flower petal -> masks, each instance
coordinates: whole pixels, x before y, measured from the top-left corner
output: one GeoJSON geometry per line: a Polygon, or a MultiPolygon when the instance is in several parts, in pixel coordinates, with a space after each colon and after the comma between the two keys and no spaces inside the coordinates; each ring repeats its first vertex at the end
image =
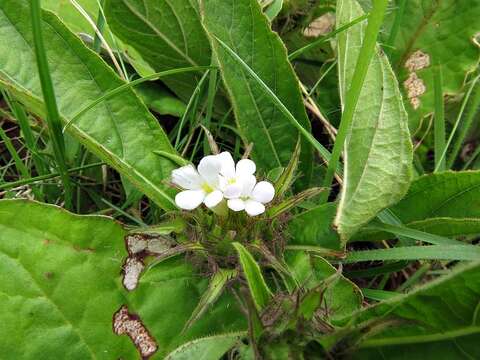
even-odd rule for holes
{"type": "Polygon", "coordinates": [[[206,193],[202,190],[186,190],[188,191],[183,191],[177,194],[175,198],[175,202],[179,208],[187,210],[192,210],[198,207],[202,203],[205,198],[206,193]]]}
{"type": "Polygon", "coordinates": [[[252,175],[254,174],[256,170],[256,166],[254,162],[252,160],[248,159],[243,159],[239,161],[238,162],[236,166],[236,175],[239,176],[245,176],[252,175]]]}
{"type": "Polygon", "coordinates": [[[217,155],[217,157],[221,163],[221,174],[227,178],[234,178],[235,176],[235,164],[233,159],[230,153],[228,152],[223,152],[217,155]]]}
{"type": "Polygon", "coordinates": [[[217,155],[210,155],[201,159],[201,160],[198,166],[198,171],[201,176],[210,186],[215,188],[218,187],[219,178],[219,174],[222,166],[221,162],[217,155]]]}
{"type": "Polygon", "coordinates": [[[243,185],[242,186],[242,191],[241,196],[249,197],[251,195],[256,183],[256,179],[254,175],[249,175],[247,176],[241,177],[237,179],[237,183],[238,182],[243,185]]]}
{"type": "Polygon", "coordinates": [[[183,189],[194,190],[200,189],[201,185],[201,179],[199,174],[193,165],[187,165],[182,167],[181,167],[172,171],[172,182],[177,185],[183,188],[183,189]]]}
{"type": "Polygon", "coordinates": [[[242,190],[243,188],[242,183],[237,181],[236,183],[227,185],[224,189],[224,194],[225,198],[229,199],[238,198],[242,194],[242,190]]]}
{"type": "Polygon", "coordinates": [[[245,201],[241,199],[231,199],[227,201],[227,204],[230,209],[237,212],[245,209],[245,201]]]}
{"type": "Polygon", "coordinates": [[[274,188],[272,184],[266,181],[262,181],[258,183],[257,183],[254,188],[252,192],[252,198],[257,201],[262,203],[265,204],[269,202],[273,199],[275,192],[274,188]]]}
{"type": "Polygon", "coordinates": [[[256,216],[263,213],[265,210],[265,206],[261,203],[257,201],[252,200],[249,200],[245,201],[245,210],[249,216],[256,216]]]}
{"type": "Polygon", "coordinates": [[[217,190],[214,191],[207,194],[204,200],[204,204],[209,208],[212,208],[219,204],[222,200],[223,198],[223,194],[221,191],[217,190]]]}

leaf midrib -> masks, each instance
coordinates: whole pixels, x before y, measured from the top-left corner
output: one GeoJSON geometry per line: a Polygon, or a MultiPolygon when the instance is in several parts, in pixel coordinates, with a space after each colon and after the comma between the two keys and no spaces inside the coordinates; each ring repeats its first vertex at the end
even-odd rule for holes
{"type": "MultiPolygon", "coordinates": [[[[167,36],[158,29],[146,18],[135,9],[131,5],[128,0],[122,0],[125,5],[138,19],[142,21],[160,38],[171,48],[187,61],[189,63],[193,66],[198,66],[198,64],[186,54],[179,49],[167,36]]],[[[180,21],[178,25],[182,28],[180,21]]],[[[178,23],[178,18],[177,21],[178,23]]]]}

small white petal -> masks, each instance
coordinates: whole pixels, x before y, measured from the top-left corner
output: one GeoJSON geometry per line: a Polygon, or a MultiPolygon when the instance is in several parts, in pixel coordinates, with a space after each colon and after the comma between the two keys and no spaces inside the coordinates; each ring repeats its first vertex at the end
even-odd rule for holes
{"type": "Polygon", "coordinates": [[[219,204],[222,201],[223,197],[223,193],[221,192],[222,191],[216,190],[212,192],[208,194],[207,194],[204,200],[204,204],[209,208],[212,208],[219,204]]]}
{"type": "Polygon", "coordinates": [[[177,185],[183,188],[183,189],[194,190],[200,189],[201,183],[201,179],[199,174],[193,165],[187,165],[180,168],[176,169],[172,171],[172,182],[177,185]]]}
{"type": "Polygon", "coordinates": [[[222,165],[220,159],[215,155],[210,155],[201,159],[201,160],[198,166],[198,171],[201,176],[210,186],[214,187],[218,186],[219,179],[219,175],[222,165]]]}
{"type": "Polygon", "coordinates": [[[242,191],[241,195],[246,197],[250,196],[253,190],[256,183],[256,179],[254,175],[248,175],[250,176],[241,177],[237,179],[238,182],[242,184],[242,191]]]}
{"type": "Polygon", "coordinates": [[[257,201],[262,203],[265,204],[269,202],[273,199],[275,192],[274,188],[272,184],[266,181],[262,181],[258,183],[257,183],[254,188],[252,192],[252,198],[257,201]]]}
{"type": "Polygon", "coordinates": [[[263,213],[265,210],[265,206],[261,203],[257,201],[251,200],[247,200],[245,203],[245,210],[249,216],[256,216],[263,213]]]}
{"type": "Polygon", "coordinates": [[[235,176],[235,164],[233,159],[230,153],[228,152],[223,152],[217,155],[217,157],[221,163],[221,174],[227,178],[234,178],[235,176]]]}
{"type": "Polygon", "coordinates": [[[241,196],[243,186],[242,185],[240,182],[235,182],[237,183],[227,185],[224,190],[224,196],[228,199],[237,198],[241,196]]]}
{"type": "Polygon", "coordinates": [[[177,194],[175,198],[175,202],[179,208],[187,210],[192,210],[198,207],[202,203],[205,198],[206,193],[202,190],[186,190],[188,191],[183,191],[177,194]]]}
{"type": "Polygon", "coordinates": [[[256,166],[254,162],[252,160],[248,159],[243,159],[239,161],[238,162],[236,166],[236,172],[237,176],[243,176],[252,175],[254,174],[256,170],[256,166]]]}
{"type": "Polygon", "coordinates": [[[241,199],[231,199],[227,201],[227,204],[230,209],[237,212],[245,209],[245,202],[241,199]]]}

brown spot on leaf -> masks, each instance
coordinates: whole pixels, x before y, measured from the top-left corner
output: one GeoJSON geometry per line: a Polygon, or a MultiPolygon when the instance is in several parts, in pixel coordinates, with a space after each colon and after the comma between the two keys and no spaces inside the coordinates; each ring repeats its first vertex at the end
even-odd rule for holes
{"type": "Polygon", "coordinates": [[[113,330],[115,334],[120,335],[125,334],[130,337],[143,359],[147,359],[157,351],[158,347],[155,340],[148,331],[137,315],[129,313],[127,306],[123,305],[114,315],[113,320],[113,330]]]}
{"type": "Polygon", "coordinates": [[[430,66],[430,56],[420,50],[413,52],[404,64],[405,68],[409,70],[409,74],[407,79],[405,80],[403,84],[410,102],[413,108],[413,109],[417,109],[421,106],[420,96],[424,94],[426,90],[425,82],[417,75],[416,71],[423,69],[430,66]]]}
{"type": "Polygon", "coordinates": [[[335,24],[335,18],[334,14],[329,12],[322,15],[314,20],[304,29],[303,34],[306,37],[316,37],[324,35],[332,31],[335,24]]]}
{"type": "Polygon", "coordinates": [[[425,93],[426,89],[425,85],[422,79],[418,77],[416,73],[412,71],[409,76],[404,82],[403,84],[407,93],[407,97],[408,97],[413,108],[416,109],[420,106],[420,101],[419,96],[425,93]]]}
{"type": "Polygon", "coordinates": [[[411,72],[414,72],[425,68],[429,66],[430,66],[430,56],[420,50],[418,50],[411,54],[410,56],[406,61],[404,66],[411,72]]]}
{"type": "Polygon", "coordinates": [[[144,234],[130,234],[125,237],[125,239],[127,250],[130,256],[135,256],[143,258],[149,255],[156,255],[161,254],[175,246],[175,242],[171,238],[164,236],[151,236],[144,234]]]}
{"type": "Polygon", "coordinates": [[[128,257],[125,261],[123,268],[123,284],[125,288],[129,291],[133,290],[137,287],[140,276],[145,266],[143,262],[139,258],[133,257],[128,257]]]}

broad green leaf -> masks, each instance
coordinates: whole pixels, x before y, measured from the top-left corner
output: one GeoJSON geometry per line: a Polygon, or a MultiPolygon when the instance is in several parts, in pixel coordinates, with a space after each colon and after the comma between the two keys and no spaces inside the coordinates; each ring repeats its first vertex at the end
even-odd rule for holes
{"type": "MultiPolygon", "coordinates": [[[[286,261],[289,266],[292,273],[303,288],[310,290],[320,285],[326,280],[338,271],[326,260],[318,256],[312,256],[302,251],[288,251],[286,254],[286,261]]],[[[363,299],[360,290],[356,285],[346,278],[339,274],[339,278],[332,283],[327,285],[321,303],[324,306],[329,318],[334,319],[341,318],[350,314],[360,309],[363,299]]]]}
{"type": "MultiPolygon", "coordinates": [[[[444,94],[457,95],[463,91],[466,76],[477,67],[480,56],[478,36],[480,29],[480,24],[477,20],[480,16],[480,1],[476,0],[467,1],[447,0],[437,1],[409,0],[404,2],[404,14],[398,18],[398,32],[390,44],[392,48],[388,50],[391,56],[392,63],[402,85],[402,89],[406,95],[405,102],[410,115],[410,124],[412,132],[416,129],[423,118],[434,111],[433,62],[441,63],[442,73],[442,89],[444,94]]],[[[395,0],[392,6],[398,9],[401,1],[395,0]]],[[[394,22],[394,17],[397,11],[393,11],[390,19],[390,23],[394,22]]]]}
{"type": "Polygon", "coordinates": [[[247,326],[245,317],[238,308],[238,302],[230,293],[224,293],[218,298],[189,329],[185,330],[186,325],[208,287],[208,278],[195,272],[191,265],[181,258],[173,258],[160,263],[142,275],[137,288],[128,294],[129,302],[160,345],[154,359],[164,359],[165,355],[185,343],[208,335],[242,331],[246,330],[247,326]]]}
{"type": "Polygon", "coordinates": [[[303,245],[316,246],[336,250],[342,250],[339,237],[332,227],[332,223],[336,212],[336,203],[327,203],[293,216],[288,225],[288,231],[291,237],[289,244],[298,245],[303,245]]]}
{"type": "MultiPolygon", "coordinates": [[[[115,35],[138,52],[147,63],[157,72],[175,68],[202,65],[210,65],[211,59],[210,44],[200,23],[197,1],[185,0],[107,0],[105,4],[105,12],[108,24],[115,35]]],[[[201,75],[200,73],[179,74],[163,80],[170,89],[186,103],[192,94],[201,75]]]]}
{"type": "Polygon", "coordinates": [[[454,172],[450,171],[448,172],[431,174],[420,177],[413,182],[406,196],[397,204],[390,209],[405,223],[433,218],[447,217],[460,219],[465,218],[480,218],[480,203],[478,200],[480,197],[480,171],[470,171],[454,172]]]}
{"type": "MultiPolygon", "coordinates": [[[[407,116],[395,76],[386,57],[378,47],[369,67],[350,131],[347,137],[344,155],[345,168],[344,179],[335,222],[344,243],[363,225],[377,215],[380,211],[401,199],[408,189],[411,176],[412,146],[408,129],[407,116]]],[[[341,98],[343,103],[353,75],[353,71],[358,57],[364,33],[365,24],[361,23],[346,30],[338,35],[338,59],[341,98]]],[[[337,4],[337,28],[364,14],[361,7],[355,0],[339,0],[337,4]]]]}
{"type": "Polygon", "coordinates": [[[165,360],[188,360],[192,359],[201,360],[218,360],[222,358],[222,356],[244,337],[245,337],[246,333],[233,333],[229,334],[221,334],[198,339],[189,342],[176,349],[165,357],[165,360]]]}
{"type": "Polygon", "coordinates": [[[19,200],[2,200],[0,204],[0,308],[0,347],[2,351],[1,359],[63,359],[136,358],[136,351],[128,338],[116,336],[112,330],[112,316],[126,301],[126,292],[118,285],[117,280],[125,254],[123,237],[126,232],[119,224],[105,217],[72,215],[55,206],[19,200]]]}
{"type": "MultiPolygon", "coordinates": [[[[69,132],[97,156],[116,169],[141,191],[166,210],[176,208],[172,199],[172,191],[162,182],[169,177],[174,165],[171,161],[153,154],[157,150],[174,152],[162,128],[131,89],[127,88],[121,93],[102,102],[83,115],[68,127],[69,132]]],[[[58,104],[62,120],[66,122],[81,109],[106,93],[124,84],[100,58],[81,43],[53,14],[45,12],[43,23],[48,57],[58,104]]],[[[0,83],[7,88],[33,112],[40,115],[44,114],[40,85],[37,73],[33,47],[32,30],[30,24],[28,1],[6,0],[0,3],[0,54],[0,83]]]]}
{"type": "MultiPolygon", "coordinates": [[[[219,65],[224,84],[228,91],[238,125],[244,137],[254,145],[252,155],[259,167],[267,171],[274,168],[287,165],[294,151],[297,140],[297,130],[287,117],[278,109],[276,104],[269,98],[263,88],[225,47],[226,46],[233,51],[243,64],[250,68],[284,105],[302,127],[309,132],[310,126],[303,104],[297,79],[288,60],[285,48],[278,36],[270,28],[268,20],[262,13],[257,0],[234,1],[212,0],[201,0],[202,22],[210,38],[216,59],[219,65]]],[[[303,173],[305,184],[309,181],[312,157],[311,146],[304,140],[302,144],[301,164],[300,169],[303,173]]]]}
{"type": "Polygon", "coordinates": [[[116,336],[112,330],[112,316],[125,304],[130,313],[137,315],[156,342],[158,349],[152,359],[163,359],[164,355],[186,342],[213,332],[227,332],[245,330],[245,321],[237,309],[236,301],[232,296],[223,295],[189,330],[182,334],[182,329],[207,287],[207,279],[199,275],[183,260],[170,260],[160,264],[143,275],[134,291],[127,293],[120,283],[119,275],[126,255],[124,237],[127,232],[116,222],[106,217],[73,215],[55,206],[20,200],[2,200],[0,204],[0,312],[0,347],[3,352],[2,359],[119,359],[138,359],[137,351],[127,336],[116,336]]]}
{"type": "Polygon", "coordinates": [[[259,266],[248,250],[240,243],[234,243],[232,244],[237,251],[240,263],[254,302],[258,310],[262,310],[268,303],[272,295],[263,277],[259,266]]]}
{"type": "Polygon", "coordinates": [[[363,328],[359,344],[360,349],[353,350],[353,359],[370,359],[378,357],[392,359],[424,359],[428,358],[443,359],[475,359],[480,357],[480,348],[478,344],[480,333],[480,322],[478,316],[480,293],[480,263],[476,262],[465,266],[458,266],[452,273],[421,287],[405,295],[399,295],[357,313],[353,318],[345,318],[341,323],[352,325],[363,328]]]}
{"type": "MultiPolygon", "coordinates": [[[[456,172],[448,171],[448,172],[425,175],[414,180],[406,196],[390,209],[401,222],[407,227],[438,235],[453,236],[480,234],[480,206],[477,200],[480,196],[480,171],[464,171],[456,172]]],[[[375,240],[388,238],[388,234],[384,233],[373,232],[366,228],[357,235],[355,240],[375,240]]]]}

